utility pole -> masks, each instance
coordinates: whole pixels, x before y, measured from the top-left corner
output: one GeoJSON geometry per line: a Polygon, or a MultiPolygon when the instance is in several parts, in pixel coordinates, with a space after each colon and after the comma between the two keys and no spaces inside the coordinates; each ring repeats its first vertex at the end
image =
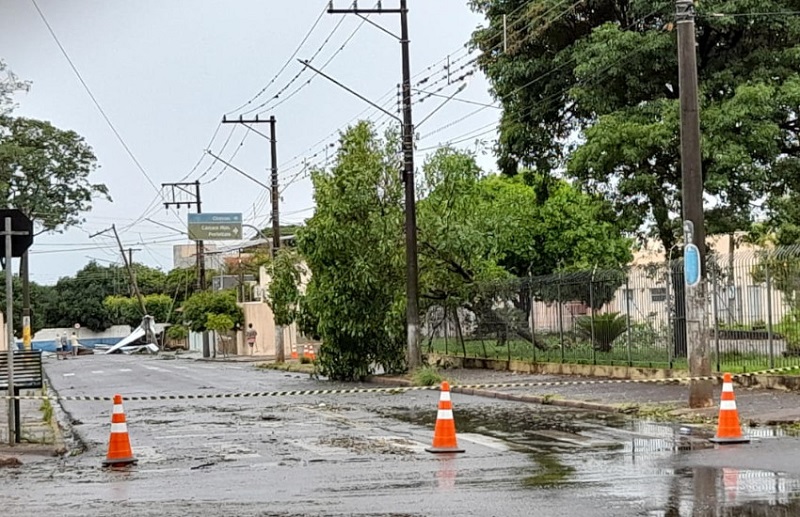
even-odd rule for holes
{"type": "Polygon", "coordinates": [[[414,127],[412,117],[409,37],[407,15],[407,0],[400,0],[399,9],[384,9],[379,2],[378,8],[360,9],[355,4],[349,9],[334,9],[332,0],[327,13],[334,14],[355,14],[362,17],[366,14],[400,14],[401,34],[399,40],[401,45],[402,59],[402,103],[403,109],[402,142],[404,159],[403,178],[405,185],[405,213],[407,293],[407,364],[410,371],[421,365],[421,355],[419,345],[418,280],[417,245],[416,214],[413,150],[414,127]]]}
{"type": "MultiPolygon", "coordinates": [[[[202,208],[200,192],[200,182],[197,180],[193,182],[180,183],[162,183],[162,187],[170,187],[172,201],[164,202],[165,209],[175,205],[179,209],[184,205],[188,207],[195,206],[198,214],[202,212],[202,208]]],[[[204,242],[201,240],[196,241],[196,262],[198,274],[197,287],[201,291],[206,289],[205,255],[204,242]]]]}
{"type": "MultiPolygon", "coordinates": [[[[279,199],[277,153],[276,120],[273,115],[268,119],[261,119],[257,116],[252,119],[243,119],[241,116],[237,119],[230,120],[223,116],[222,124],[243,124],[250,129],[249,124],[270,123],[270,135],[268,139],[270,141],[271,171],[270,193],[272,208],[272,215],[271,213],[273,235],[272,240],[272,252],[273,264],[277,257],[277,253],[281,245],[279,213],[279,199]]],[[[285,356],[283,338],[283,327],[275,323],[275,339],[276,363],[281,363],[285,362],[285,356]]]]}
{"type": "MultiPolygon", "coordinates": [[[[141,249],[136,248],[132,248],[128,247],[125,251],[127,251],[128,261],[132,268],[134,263],[133,258],[133,251],[140,251],[141,249]]],[[[133,289],[133,284],[131,284],[130,289],[130,296],[134,296],[135,294],[134,290],[133,289]]],[[[124,250],[123,252],[123,260],[124,258],[124,250]]]]}
{"type": "Polygon", "coordinates": [[[128,255],[125,254],[126,250],[122,244],[114,223],[111,227],[93,234],[89,235],[90,239],[105,233],[109,231],[113,231],[117,243],[125,266],[129,276],[131,286],[140,306],[143,316],[148,315],[143,297],[140,292],[138,286],[135,273],[132,267],[132,263],[128,258],[132,252],[132,248],[128,248],[128,255]]]}
{"type": "Polygon", "coordinates": [[[29,259],[28,250],[26,250],[21,258],[20,268],[22,284],[22,300],[23,304],[22,313],[22,321],[23,327],[22,331],[23,343],[23,350],[31,350],[31,315],[30,292],[29,263],[29,259]]]}
{"type": "Polygon", "coordinates": [[[132,249],[128,249],[129,256],[126,255],[118,234],[114,225],[112,223],[112,228],[126,268],[128,272],[134,292],[139,302],[140,307],[144,316],[147,316],[147,311],[143,297],[138,287],[135,272],[132,266],[132,262],[128,257],[132,257],[132,249]]]}
{"type": "MultiPolygon", "coordinates": [[[[682,203],[684,223],[684,261],[686,285],[685,292],[686,324],[686,334],[690,375],[694,377],[711,375],[711,366],[706,326],[706,278],[702,167],[701,161],[699,110],[696,51],[695,12],[692,0],[676,0],[676,19],[678,43],[679,87],[681,116],[681,130],[682,203]]],[[[690,385],[689,404],[691,408],[710,407],[713,403],[711,381],[692,381],[690,385]]]]}
{"type": "MultiPolygon", "coordinates": [[[[200,190],[200,182],[197,180],[193,182],[162,183],[162,187],[170,187],[172,201],[163,203],[165,207],[176,206],[180,209],[183,204],[190,208],[193,204],[198,214],[202,213],[202,208],[200,190]]],[[[206,286],[205,248],[203,240],[198,240],[196,243],[196,265],[198,274],[197,283],[197,287],[199,291],[204,291],[206,286]]],[[[203,357],[207,358],[211,356],[208,332],[203,332],[202,342],[203,340],[203,357]]]]}

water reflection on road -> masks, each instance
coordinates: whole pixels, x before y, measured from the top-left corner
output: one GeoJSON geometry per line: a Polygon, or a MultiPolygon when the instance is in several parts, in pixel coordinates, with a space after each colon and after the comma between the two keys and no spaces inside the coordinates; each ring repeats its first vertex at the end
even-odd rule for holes
{"type": "MultiPolygon", "coordinates": [[[[688,431],[680,425],[648,422],[612,415],[566,412],[562,413],[496,408],[482,409],[461,409],[456,416],[458,432],[463,435],[478,434],[505,441],[511,449],[529,454],[535,467],[520,478],[520,487],[535,490],[556,490],[563,486],[584,487],[599,495],[643,500],[645,504],[642,515],[653,517],[697,516],[702,517],[755,517],[800,515],[800,480],[785,473],[727,467],[681,466],[681,458],[714,447],[699,430],[688,431]]],[[[385,415],[411,423],[431,426],[435,415],[394,408],[385,415]]],[[[442,459],[442,467],[436,477],[440,489],[452,488],[457,482],[457,472],[452,459],[442,459]]],[[[755,440],[776,440],[787,435],[781,428],[745,428],[755,440]]],[[[734,448],[725,453],[736,454],[734,448]]]]}

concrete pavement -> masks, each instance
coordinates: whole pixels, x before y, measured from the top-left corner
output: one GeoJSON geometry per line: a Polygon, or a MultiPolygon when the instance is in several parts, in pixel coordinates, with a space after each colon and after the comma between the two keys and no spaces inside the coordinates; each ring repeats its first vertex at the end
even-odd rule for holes
{"type": "MultiPolygon", "coordinates": [[[[718,410],[719,386],[715,387],[715,405],[709,409],[693,410],[688,409],[688,389],[685,385],[643,383],[560,385],[526,388],[460,389],[458,385],[513,383],[590,381],[604,380],[597,378],[556,375],[524,374],[505,371],[469,369],[442,369],[442,375],[454,383],[453,392],[497,399],[603,411],[637,414],[644,418],[714,424],[718,410]]],[[[22,400],[21,404],[23,445],[7,446],[7,405],[4,400],[0,405],[0,456],[17,455],[47,456],[60,454],[66,451],[58,424],[51,416],[51,410],[39,400],[22,400]]],[[[751,426],[800,424],[800,392],[737,386],[735,392],[740,417],[743,423],[751,426]]],[[[242,356],[202,358],[201,354],[181,352],[175,358],[213,363],[261,363],[274,361],[274,357],[242,356]]],[[[371,381],[383,385],[407,385],[411,382],[404,376],[374,376],[371,381]]],[[[328,387],[326,381],[319,381],[320,388],[328,387]]]]}
{"type": "MultiPolygon", "coordinates": [[[[678,420],[713,423],[717,417],[720,385],[714,387],[714,407],[694,411],[688,408],[688,386],[663,383],[602,383],[592,384],[590,382],[608,380],[601,378],[558,375],[524,374],[506,371],[467,369],[449,369],[441,371],[442,375],[455,383],[454,392],[500,399],[615,412],[638,414],[644,418],[678,420]],[[572,382],[585,380],[588,384],[572,385],[560,385],[524,388],[459,389],[457,385],[491,384],[504,383],[572,382]]],[[[791,424],[800,423],[800,392],[753,387],[735,386],[735,393],[737,405],[742,422],[753,426],[791,424]]],[[[411,384],[407,378],[392,376],[376,376],[372,381],[383,384],[411,384]]]]}

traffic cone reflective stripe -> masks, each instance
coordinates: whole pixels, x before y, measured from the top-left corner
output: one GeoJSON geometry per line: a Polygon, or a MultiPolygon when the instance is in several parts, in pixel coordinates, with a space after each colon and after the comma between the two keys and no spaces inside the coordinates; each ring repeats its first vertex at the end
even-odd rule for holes
{"type": "Polygon", "coordinates": [[[456,453],[465,451],[458,447],[449,388],[449,383],[443,382],[442,384],[432,447],[426,448],[426,451],[434,453],[445,453],[449,452],[456,453]]]}
{"type": "Polygon", "coordinates": [[[734,395],[733,388],[732,377],[730,373],[725,373],[723,379],[723,385],[721,394],[717,432],[715,437],[709,440],[715,443],[725,444],[742,443],[748,443],[750,439],[744,436],[742,432],[734,395]]]}
{"type": "Polygon", "coordinates": [[[128,434],[126,420],[123,408],[121,395],[115,395],[112,416],[111,430],[107,455],[106,459],[102,462],[103,466],[115,466],[131,464],[138,461],[133,455],[128,434]]]}

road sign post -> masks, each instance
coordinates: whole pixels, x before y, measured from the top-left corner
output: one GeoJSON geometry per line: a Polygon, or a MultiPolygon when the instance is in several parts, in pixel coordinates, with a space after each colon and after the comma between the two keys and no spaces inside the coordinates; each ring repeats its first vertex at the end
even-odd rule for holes
{"type": "Polygon", "coordinates": [[[188,214],[188,230],[189,238],[196,241],[203,240],[236,240],[241,239],[242,233],[242,213],[196,213],[194,214],[188,214]]]}
{"type": "MultiPolygon", "coordinates": [[[[13,366],[14,350],[16,346],[13,327],[13,282],[12,263],[13,257],[21,257],[33,242],[33,223],[24,213],[16,209],[2,209],[0,213],[0,220],[4,222],[0,249],[0,253],[4,258],[4,262],[6,286],[6,309],[5,319],[7,332],[6,336],[8,363],[8,380],[7,391],[10,396],[14,395],[13,366]]],[[[13,398],[9,396],[8,403],[8,445],[14,445],[17,440],[15,423],[19,418],[17,406],[13,398]]]]}

